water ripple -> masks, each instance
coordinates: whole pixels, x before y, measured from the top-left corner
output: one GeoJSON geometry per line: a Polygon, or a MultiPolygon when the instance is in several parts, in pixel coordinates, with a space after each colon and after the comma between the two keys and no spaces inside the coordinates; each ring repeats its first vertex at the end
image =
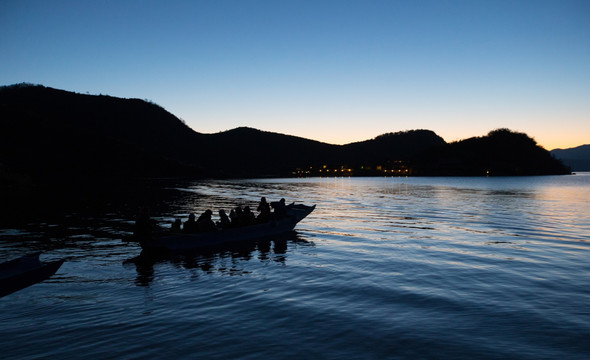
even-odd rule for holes
{"type": "Polygon", "coordinates": [[[590,214],[586,208],[590,198],[590,177],[546,177],[542,178],[342,178],[191,182],[161,181],[162,193],[153,193],[152,213],[162,228],[175,219],[210,208],[255,205],[261,196],[319,205],[310,217],[299,225],[295,236],[184,254],[156,254],[142,252],[138,245],[119,241],[131,232],[135,208],[109,199],[113,206],[91,214],[78,211],[31,223],[24,229],[0,229],[0,261],[33,251],[44,251],[43,260],[68,259],[52,279],[0,299],[0,345],[5,359],[38,358],[206,358],[210,359],[309,358],[469,358],[492,359],[587,358],[590,353],[586,338],[590,330],[589,293],[590,214]]]}

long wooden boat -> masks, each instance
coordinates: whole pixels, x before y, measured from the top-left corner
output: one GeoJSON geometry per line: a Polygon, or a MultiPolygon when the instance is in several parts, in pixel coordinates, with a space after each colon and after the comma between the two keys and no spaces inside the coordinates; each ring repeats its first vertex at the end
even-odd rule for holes
{"type": "Polygon", "coordinates": [[[185,233],[166,233],[155,235],[149,239],[138,239],[139,242],[143,249],[192,250],[207,247],[213,247],[229,243],[238,242],[275,236],[285,234],[291,232],[297,224],[315,209],[315,205],[311,206],[291,204],[287,206],[287,216],[281,219],[253,225],[235,228],[219,229],[215,231],[208,232],[184,234],[185,233]]]}
{"type": "Polygon", "coordinates": [[[0,263],[0,297],[2,297],[47,279],[56,273],[65,260],[61,260],[44,263],[39,260],[40,253],[28,255],[2,263],[0,263]]]}

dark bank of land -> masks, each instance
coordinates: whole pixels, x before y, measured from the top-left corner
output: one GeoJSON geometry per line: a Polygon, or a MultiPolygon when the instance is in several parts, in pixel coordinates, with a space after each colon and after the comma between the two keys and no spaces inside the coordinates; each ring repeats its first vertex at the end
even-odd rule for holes
{"type": "Polygon", "coordinates": [[[293,136],[262,131],[244,127],[213,134],[197,133],[175,116],[156,104],[138,99],[125,99],[108,96],[79,94],[37,85],[19,84],[0,88],[0,183],[3,198],[19,202],[19,198],[35,197],[30,189],[59,187],[64,184],[84,187],[84,183],[111,184],[123,179],[164,177],[225,178],[308,176],[398,176],[483,176],[568,174],[570,169],[525,134],[503,129],[494,130],[485,136],[449,143],[430,130],[414,130],[385,134],[369,140],[343,145],[334,145],[293,136]]]}

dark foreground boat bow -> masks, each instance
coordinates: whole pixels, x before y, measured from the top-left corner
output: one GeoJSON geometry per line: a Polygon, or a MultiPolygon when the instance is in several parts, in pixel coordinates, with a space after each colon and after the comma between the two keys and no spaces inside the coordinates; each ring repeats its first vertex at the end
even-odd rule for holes
{"type": "Polygon", "coordinates": [[[2,297],[47,279],[56,273],[65,260],[61,260],[44,263],[39,260],[40,253],[36,253],[2,263],[0,263],[0,297],[2,297]]]}

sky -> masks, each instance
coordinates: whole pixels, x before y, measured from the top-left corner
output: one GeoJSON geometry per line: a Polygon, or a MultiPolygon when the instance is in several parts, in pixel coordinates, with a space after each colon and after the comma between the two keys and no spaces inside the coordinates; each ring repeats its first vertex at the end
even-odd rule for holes
{"type": "Polygon", "coordinates": [[[449,142],[482,135],[501,127],[526,133],[548,150],[590,144],[590,1],[551,0],[385,1],[297,1],[200,0],[190,1],[57,1],[1,0],[0,5],[0,86],[26,82],[82,93],[105,94],[119,97],[149,99],[179,117],[198,133],[213,133],[244,126],[337,144],[368,140],[384,133],[418,129],[432,130],[449,142]]]}

